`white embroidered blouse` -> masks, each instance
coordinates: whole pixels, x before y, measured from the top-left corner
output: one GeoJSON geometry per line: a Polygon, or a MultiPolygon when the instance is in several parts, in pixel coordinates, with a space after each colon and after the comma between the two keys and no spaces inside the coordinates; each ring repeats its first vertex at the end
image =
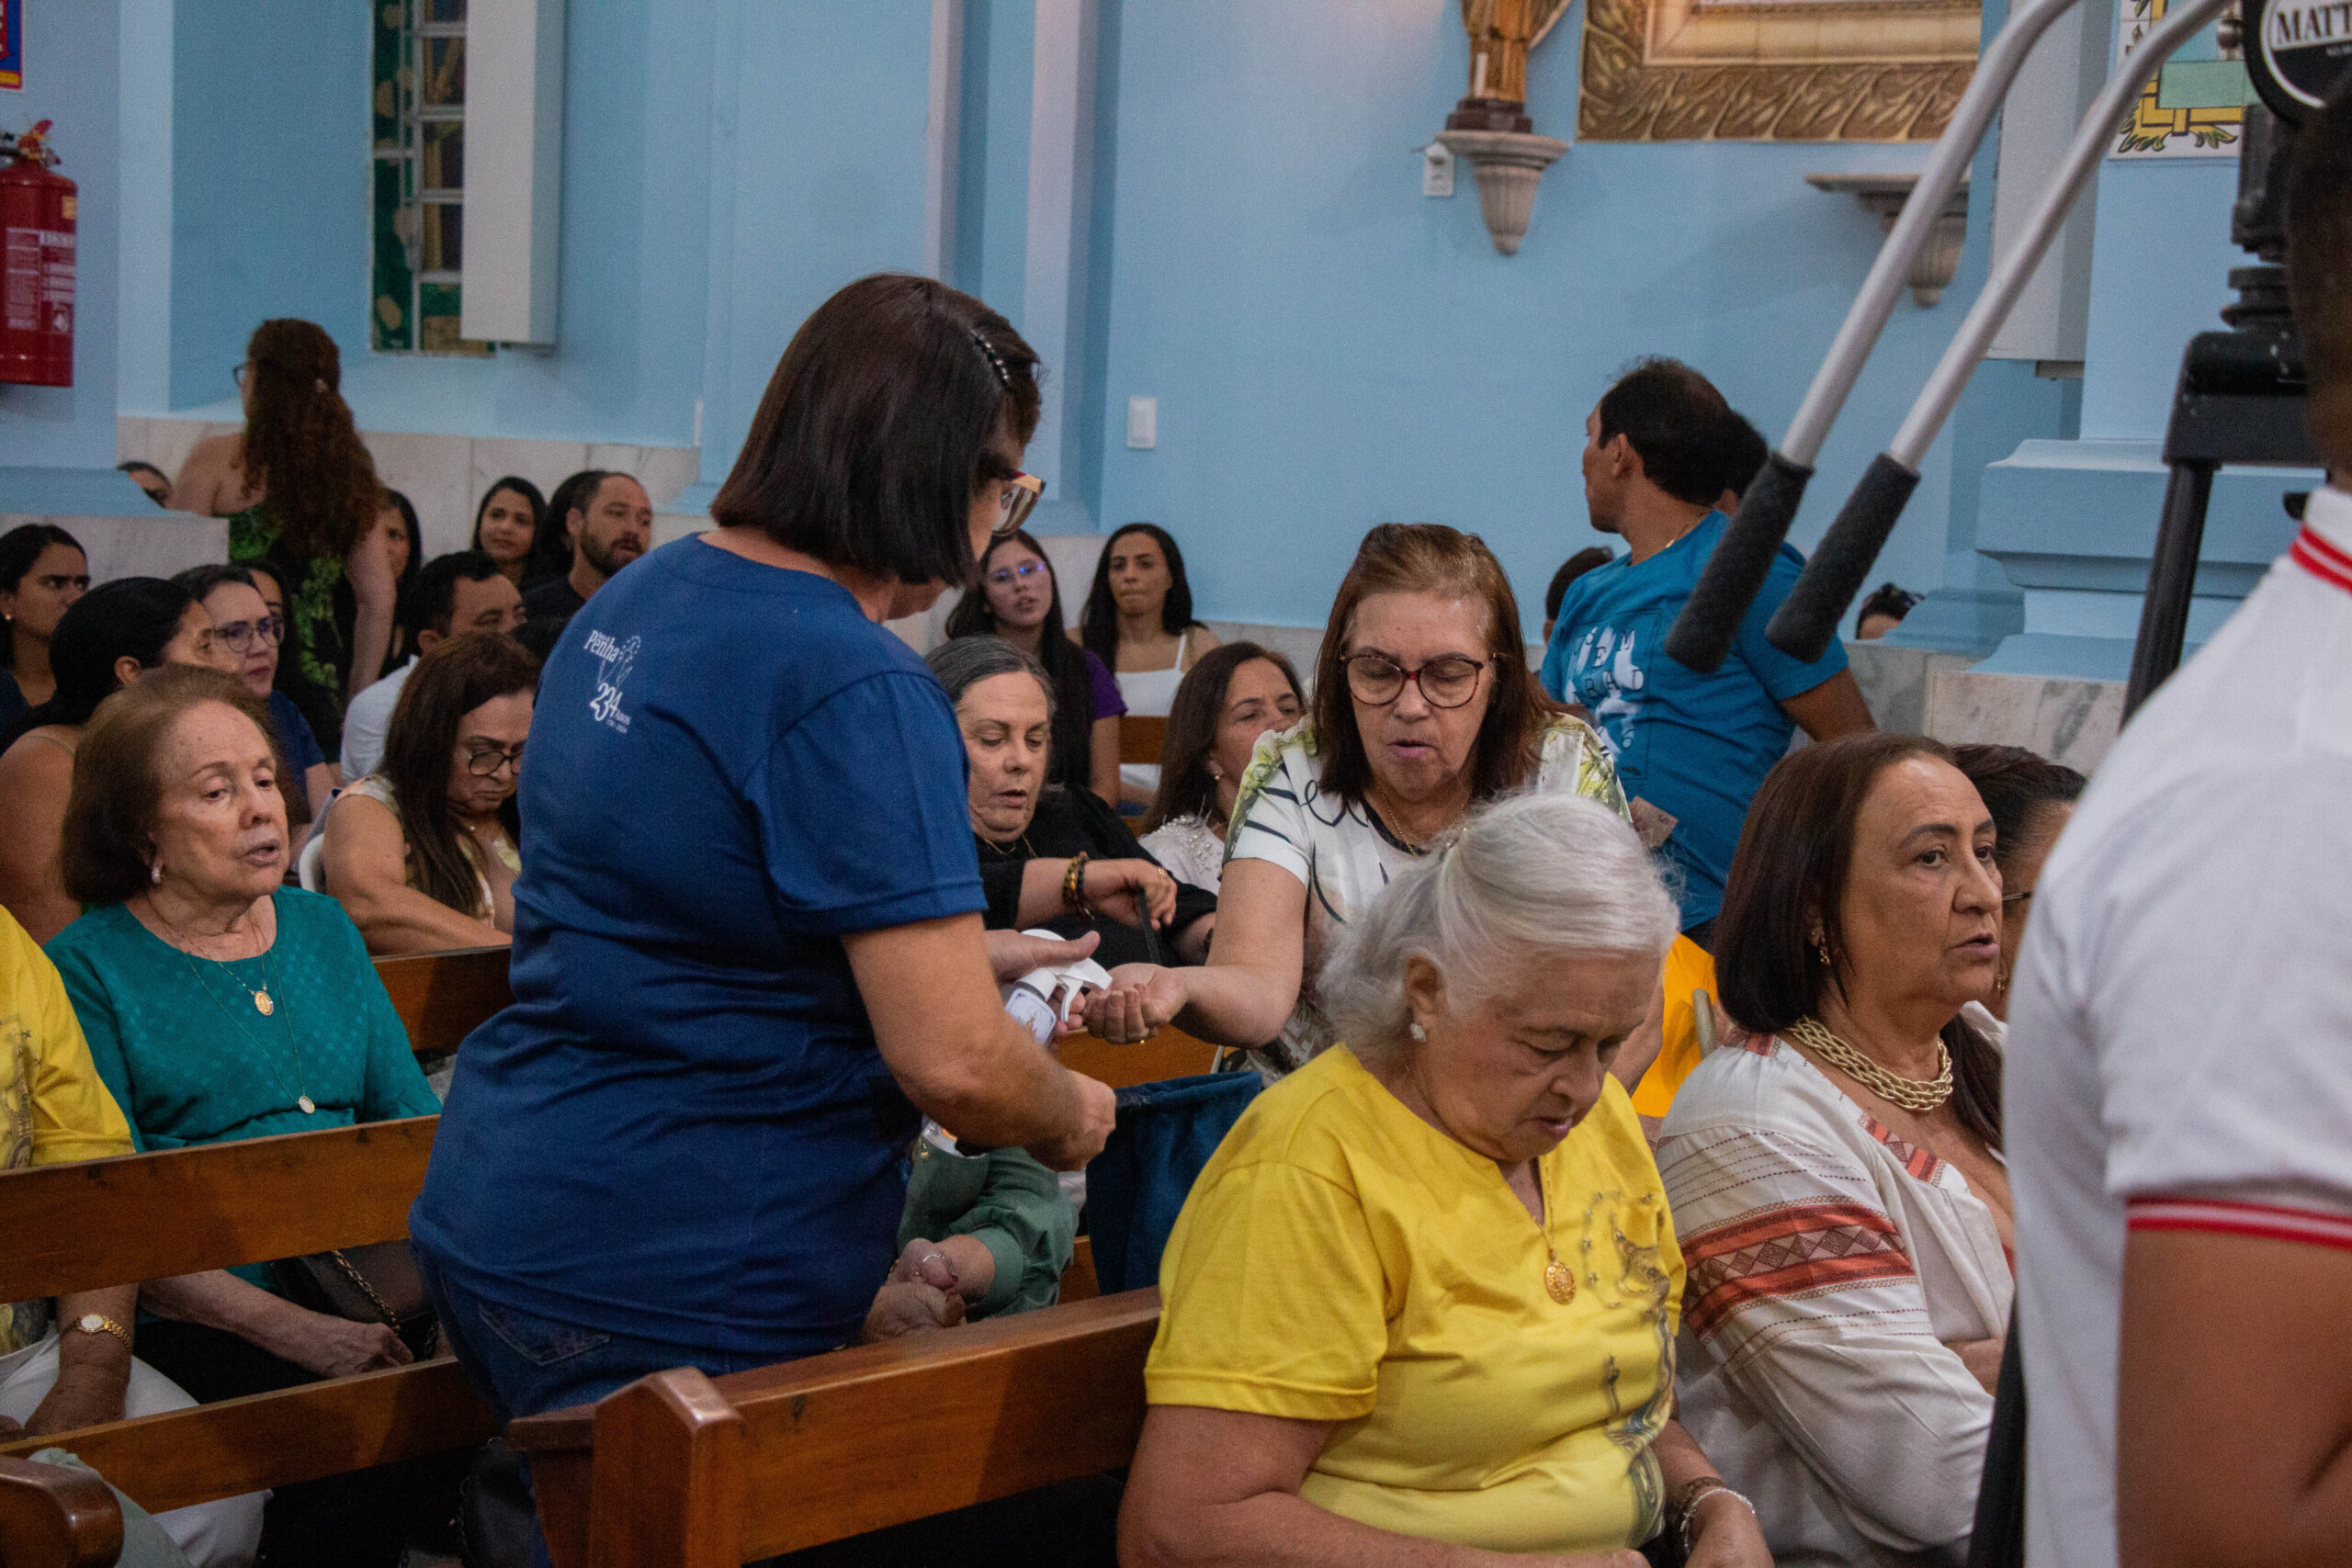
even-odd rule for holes
{"type": "Polygon", "coordinates": [[[1900,1141],[1783,1041],[1746,1039],[1712,1053],[1680,1087],[1656,1151],[1689,1271],[1679,1352],[1680,1417],[1717,1470],[1755,1504],[1767,1540],[1781,1568],[1960,1564],[1965,1559],[1994,1400],[1949,1346],[2006,1334],[2013,1290],[2012,1269],[1989,1211],[1951,1163],[1900,1141]]]}

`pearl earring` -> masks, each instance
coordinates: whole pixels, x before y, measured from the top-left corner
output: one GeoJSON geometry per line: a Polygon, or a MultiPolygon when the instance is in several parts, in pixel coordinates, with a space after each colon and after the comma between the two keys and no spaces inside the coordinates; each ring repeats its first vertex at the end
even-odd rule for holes
{"type": "Polygon", "coordinates": [[[1425,1043],[1428,1037],[1426,1030],[1419,1021],[1414,1021],[1408,1024],[1408,1033],[1411,1039],[1418,1043],[1425,1043]]]}
{"type": "Polygon", "coordinates": [[[162,879],[163,873],[159,861],[151,865],[151,885],[159,885],[162,879]]]}

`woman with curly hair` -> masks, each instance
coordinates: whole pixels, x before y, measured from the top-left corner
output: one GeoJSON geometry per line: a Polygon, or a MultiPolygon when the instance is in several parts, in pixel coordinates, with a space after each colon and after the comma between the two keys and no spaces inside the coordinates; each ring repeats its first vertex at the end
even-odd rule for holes
{"type": "Polygon", "coordinates": [[[286,640],[277,685],[300,709],[329,756],[339,750],[343,707],[349,695],[376,678],[390,649],[396,592],[396,574],[375,521],[385,491],[339,391],[340,365],[337,346],[320,326],[296,318],[262,322],[235,373],[247,418],[244,431],[205,439],[191,452],[170,492],[172,508],[228,518],[231,559],[265,563],[288,592],[286,640]]]}

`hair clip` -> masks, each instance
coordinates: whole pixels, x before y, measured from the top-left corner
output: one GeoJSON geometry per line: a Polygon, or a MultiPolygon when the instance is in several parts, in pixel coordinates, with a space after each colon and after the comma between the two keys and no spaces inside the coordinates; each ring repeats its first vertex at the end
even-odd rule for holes
{"type": "Polygon", "coordinates": [[[1012,389],[1012,378],[1006,363],[980,329],[976,326],[967,329],[973,341],[989,361],[1003,389],[1009,392],[1012,389]]]}

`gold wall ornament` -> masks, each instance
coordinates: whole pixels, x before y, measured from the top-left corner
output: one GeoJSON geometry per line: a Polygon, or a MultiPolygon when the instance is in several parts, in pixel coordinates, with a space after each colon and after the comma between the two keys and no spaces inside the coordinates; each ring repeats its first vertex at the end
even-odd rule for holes
{"type": "Polygon", "coordinates": [[[1940,134],[1974,69],[1981,23],[1978,0],[1589,0],[1585,22],[1577,136],[1586,141],[1762,140],[1767,141],[1930,141],[1940,134]]]}
{"type": "Polygon", "coordinates": [[[1535,134],[1525,104],[1527,54],[1565,14],[1568,0],[1461,0],[1463,21],[1470,44],[1468,92],[1449,116],[1437,140],[1459,159],[1469,162],[1478,186],[1482,216],[1497,251],[1507,256],[1517,253],[1531,220],[1535,194],[1543,171],[1566,151],[1566,141],[1535,134]]]}

